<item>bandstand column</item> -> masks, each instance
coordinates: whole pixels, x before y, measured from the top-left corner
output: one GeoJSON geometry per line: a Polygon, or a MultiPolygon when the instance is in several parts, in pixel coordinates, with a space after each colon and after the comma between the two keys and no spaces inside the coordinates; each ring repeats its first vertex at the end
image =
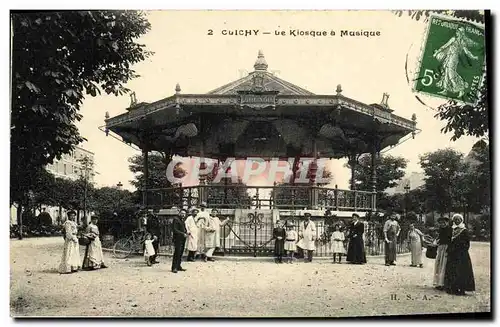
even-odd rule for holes
{"type": "MultiPolygon", "coordinates": [[[[147,211],[148,205],[148,197],[147,192],[148,188],[149,172],[148,162],[149,160],[149,154],[148,147],[149,146],[145,145],[142,150],[143,158],[143,178],[144,176],[143,185],[143,191],[142,198],[143,206],[147,211]]],[[[139,228],[141,227],[140,224],[141,224],[139,219],[139,228]]]]}
{"type": "Polygon", "coordinates": [[[311,208],[313,208],[317,207],[318,203],[318,191],[316,183],[317,169],[318,171],[317,160],[317,150],[316,141],[317,140],[313,139],[313,160],[310,165],[309,167],[310,177],[309,175],[310,187],[310,204],[311,208]]]}
{"type": "Polygon", "coordinates": [[[371,208],[374,213],[376,211],[376,207],[377,201],[376,203],[377,185],[377,175],[376,170],[377,162],[379,147],[379,142],[377,138],[374,138],[373,145],[372,143],[371,160],[371,170],[372,168],[371,175],[372,191],[371,204],[371,208]]]}

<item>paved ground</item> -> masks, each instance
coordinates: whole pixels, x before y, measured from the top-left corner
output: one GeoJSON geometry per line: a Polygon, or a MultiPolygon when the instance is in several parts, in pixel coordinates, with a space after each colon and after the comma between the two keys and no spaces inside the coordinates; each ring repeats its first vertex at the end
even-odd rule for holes
{"type": "Polygon", "coordinates": [[[57,270],[64,242],[59,238],[11,240],[11,315],[16,316],[145,316],[244,317],[273,316],[318,317],[383,315],[458,312],[490,312],[490,245],[485,243],[474,243],[470,249],[476,280],[476,292],[463,297],[452,296],[432,289],[433,260],[425,259],[423,269],[409,267],[409,256],[402,256],[396,267],[387,267],[382,264],[382,258],[368,258],[369,263],[363,266],[333,264],[323,260],[307,264],[300,262],[289,265],[277,265],[271,262],[254,261],[229,261],[185,263],[186,272],[175,274],[170,272],[170,259],[162,258],[162,264],[148,268],[139,257],[125,261],[108,258],[109,269],[66,275],[57,274],[57,270]]]}

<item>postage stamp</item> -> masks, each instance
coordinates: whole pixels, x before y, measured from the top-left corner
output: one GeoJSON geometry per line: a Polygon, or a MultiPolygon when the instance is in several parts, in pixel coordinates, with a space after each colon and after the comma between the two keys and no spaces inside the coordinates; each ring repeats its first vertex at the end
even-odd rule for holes
{"type": "Polygon", "coordinates": [[[484,29],[476,24],[440,16],[431,16],[428,29],[423,44],[413,90],[433,96],[450,99],[470,104],[476,103],[478,99],[478,92],[483,80],[485,63],[485,52],[484,29]]]}

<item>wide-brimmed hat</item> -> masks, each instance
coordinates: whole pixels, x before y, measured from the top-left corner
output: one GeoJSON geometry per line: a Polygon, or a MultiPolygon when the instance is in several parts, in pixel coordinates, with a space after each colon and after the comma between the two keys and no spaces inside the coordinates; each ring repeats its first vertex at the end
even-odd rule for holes
{"type": "Polygon", "coordinates": [[[355,217],[359,219],[360,219],[360,215],[356,213],[353,213],[352,216],[352,218],[356,218],[355,217]]]}
{"type": "Polygon", "coordinates": [[[305,211],[304,216],[308,217],[307,216],[311,217],[313,215],[311,213],[307,212],[306,213],[305,211]]]}

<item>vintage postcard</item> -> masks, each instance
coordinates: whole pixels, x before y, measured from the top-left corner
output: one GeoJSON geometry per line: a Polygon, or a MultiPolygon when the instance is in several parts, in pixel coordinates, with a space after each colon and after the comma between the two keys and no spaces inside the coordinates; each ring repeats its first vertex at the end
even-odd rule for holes
{"type": "Polygon", "coordinates": [[[196,317],[333,318],[438,315],[442,317],[491,317],[491,184],[489,131],[491,42],[490,12],[485,10],[207,11],[82,10],[78,11],[11,11],[10,313],[12,317],[196,317]]]}

